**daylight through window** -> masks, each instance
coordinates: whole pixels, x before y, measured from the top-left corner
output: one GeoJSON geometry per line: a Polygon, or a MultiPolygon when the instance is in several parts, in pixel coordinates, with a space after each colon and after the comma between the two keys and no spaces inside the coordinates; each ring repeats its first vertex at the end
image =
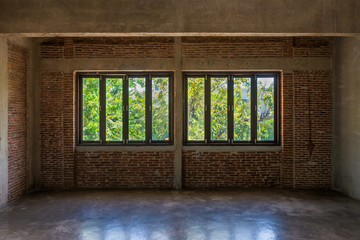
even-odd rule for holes
{"type": "Polygon", "coordinates": [[[78,128],[79,144],[99,145],[110,144],[168,144],[172,143],[172,73],[143,73],[139,74],[131,73],[109,74],[78,74],[78,101],[79,113],[78,128]]]}
{"type": "Polygon", "coordinates": [[[188,144],[220,144],[277,145],[280,141],[280,119],[279,115],[280,103],[279,85],[280,79],[280,74],[272,72],[270,73],[189,73],[184,74],[184,97],[185,101],[184,110],[185,117],[184,126],[184,142],[188,144]]]}

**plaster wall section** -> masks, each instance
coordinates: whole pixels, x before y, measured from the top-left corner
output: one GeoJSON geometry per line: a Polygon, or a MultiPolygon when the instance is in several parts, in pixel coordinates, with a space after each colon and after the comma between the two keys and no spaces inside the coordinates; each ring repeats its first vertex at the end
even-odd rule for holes
{"type": "Polygon", "coordinates": [[[334,177],[333,182],[333,187],[338,190],[354,198],[360,199],[360,147],[360,57],[360,37],[354,38],[342,38],[336,39],[335,50],[335,85],[334,124],[334,135],[333,142],[334,154],[333,173],[334,177]]]}

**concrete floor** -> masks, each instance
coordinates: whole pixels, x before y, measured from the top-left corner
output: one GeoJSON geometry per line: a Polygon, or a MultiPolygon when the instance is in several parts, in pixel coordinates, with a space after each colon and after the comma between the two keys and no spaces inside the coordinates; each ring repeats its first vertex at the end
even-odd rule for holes
{"type": "Polygon", "coordinates": [[[0,239],[79,239],[83,240],[112,239],[183,239],[246,240],[254,239],[259,240],[282,239],[360,239],[360,202],[331,191],[315,191],[253,190],[248,189],[235,191],[159,191],[155,190],[110,191],[40,192],[26,196],[19,200],[0,209],[0,239]]]}

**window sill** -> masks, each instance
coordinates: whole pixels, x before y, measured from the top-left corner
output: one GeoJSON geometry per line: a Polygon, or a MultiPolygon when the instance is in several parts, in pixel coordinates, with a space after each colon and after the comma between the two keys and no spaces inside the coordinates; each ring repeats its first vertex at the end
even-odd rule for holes
{"type": "Polygon", "coordinates": [[[110,146],[76,146],[76,152],[127,152],[153,152],[170,151],[174,151],[175,147],[172,145],[162,145],[164,146],[156,145],[148,145],[146,146],[142,145],[134,146],[136,145],[130,146],[114,146],[108,145],[110,146]]]}
{"type": "Polygon", "coordinates": [[[183,151],[188,151],[209,152],[278,152],[282,151],[282,146],[267,146],[261,145],[263,146],[242,146],[238,145],[232,146],[202,146],[196,145],[198,146],[183,146],[183,151]]]}
{"type": "MultiPolygon", "coordinates": [[[[151,146],[146,146],[76,146],[76,152],[152,152],[171,151],[175,151],[175,146],[171,145],[166,145],[162,146],[156,145],[151,146]]],[[[222,146],[202,146],[196,145],[198,146],[183,146],[181,150],[186,151],[211,152],[278,152],[282,151],[282,146],[222,146]]]]}

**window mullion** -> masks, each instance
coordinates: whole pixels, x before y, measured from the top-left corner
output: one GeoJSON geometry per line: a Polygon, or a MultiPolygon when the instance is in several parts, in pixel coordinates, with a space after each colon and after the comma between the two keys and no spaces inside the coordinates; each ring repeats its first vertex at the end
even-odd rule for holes
{"type": "Polygon", "coordinates": [[[145,121],[146,121],[145,125],[146,129],[145,140],[148,144],[151,144],[152,136],[152,76],[150,73],[147,77],[146,75],[145,91],[145,95],[146,115],[145,121]]]}
{"type": "Polygon", "coordinates": [[[78,113],[79,111],[78,118],[78,127],[77,125],[79,132],[79,143],[82,143],[83,141],[83,105],[83,77],[79,77],[78,92],[78,113]]]}
{"type": "Polygon", "coordinates": [[[256,143],[257,137],[257,77],[253,75],[251,78],[251,143],[256,143]]]}
{"type": "Polygon", "coordinates": [[[100,75],[100,144],[105,144],[106,142],[106,77],[100,75]]]}
{"type": "Polygon", "coordinates": [[[233,77],[234,76],[230,75],[228,77],[228,143],[233,143],[234,135],[234,84],[233,77]]]}
{"type": "Polygon", "coordinates": [[[123,81],[123,142],[124,144],[128,143],[129,135],[128,131],[129,129],[129,90],[129,86],[128,75],[126,75],[123,81]]]}
{"type": "MultiPolygon", "coordinates": [[[[188,141],[188,121],[189,123],[188,114],[188,85],[188,76],[184,74],[183,75],[183,80],[184,78],[183,85],[183,99],[184,103],[183,116],[183,137],[184,143],[187,143],[188,141]]],[[[176,132],[175,130],[174,132],[176,132]]]]}
{"type": "Polygon", "coordinates": [[[209,75],[205,75],[205,143],[210,143],[211,141],[211,83],[209,75]]]}
{"type": "Polygon", "coordinates": [[[280,142],[279,136],[280,136],[279,132],[280,126],[280,105],[279,106],[280,100],[280,87],[279,89],[280,82],[280,78],[278,74],[275,75],[274,86],[274,107],[275,111],[274,116],[274,141],[276,142],[280,142]]]}

